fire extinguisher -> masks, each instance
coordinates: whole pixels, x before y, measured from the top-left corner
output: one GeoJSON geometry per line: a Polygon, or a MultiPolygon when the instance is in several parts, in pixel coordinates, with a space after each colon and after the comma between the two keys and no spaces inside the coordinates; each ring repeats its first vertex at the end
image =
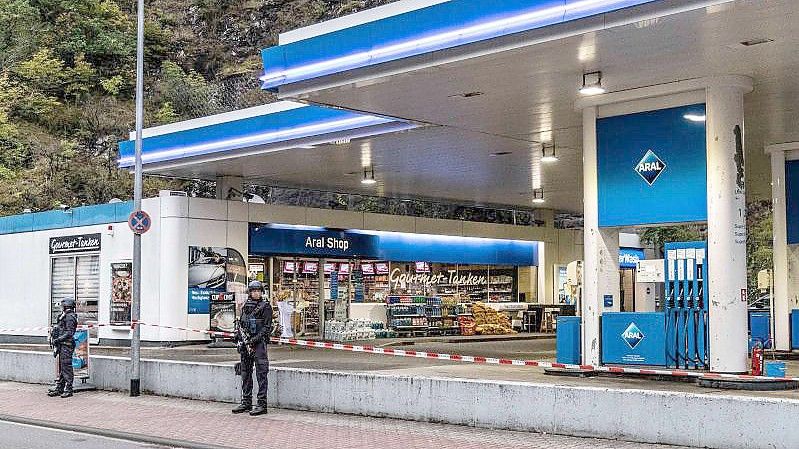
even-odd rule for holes
{"type": "Polygon", "coordinates": [[[752,350],[752,357],[751,355],[752,363],[752,376],[763,376],[764,360],[764,354],[763,349],[760,342],[755,344],[752,350]]]}

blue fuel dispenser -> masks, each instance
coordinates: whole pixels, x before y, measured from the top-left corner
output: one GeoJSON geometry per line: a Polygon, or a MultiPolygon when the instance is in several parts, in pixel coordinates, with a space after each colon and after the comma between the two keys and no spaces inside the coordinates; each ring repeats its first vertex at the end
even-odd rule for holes
{"type": "Polygon", "coordinates": [[[705,286],[705,274],[708,267],[706,242],[681,242],[665,244],[665,295],[664,310],[666,317],[666,360],[669,367],[692,369],[707,369],[709,365],[708,338],[708,311],[707,290],[705,286]]]}

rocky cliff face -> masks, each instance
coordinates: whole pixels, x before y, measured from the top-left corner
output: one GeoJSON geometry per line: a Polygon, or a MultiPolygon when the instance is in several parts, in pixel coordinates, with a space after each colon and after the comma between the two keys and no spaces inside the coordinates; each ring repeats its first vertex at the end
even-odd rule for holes
{"type": "Polygon", "coordinates": [[[162,24],[178,37],[175,55],[180,56],[181,65],[189,65],[209,78],[224,77],[260,68],[259,54],[261,49],[277,44],[278,34],[287,31],[389,3],[393,0],[199,0],[188,8],[181,8],[179,3],[167,0],[159,0],[152,5],[157,14],[171,19],[162,24]]]}

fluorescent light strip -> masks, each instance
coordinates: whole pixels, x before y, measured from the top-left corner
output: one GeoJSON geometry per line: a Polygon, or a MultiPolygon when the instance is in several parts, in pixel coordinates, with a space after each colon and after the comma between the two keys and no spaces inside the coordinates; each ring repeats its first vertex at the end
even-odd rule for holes
{"type": "MultiPolygon", "coordinates": [[[[219,151],[267,144],[313,136],[319,134],[345,131],[350,129],[394,122],[393,120],[372,116],[361,116],[341,120],[298,127],[286,130],[263,133],[255,135],[169,149],[145,154],[142,157],[143,162],[148,163],[166,160],[173,158],[185,158],[219,151]]],[[[132,165],[134,161],[134,156],[119,159],[118,164],[123,167],[132,165]]]]}
{"type": "Polygon", "coordinates": [[[631,0],[585,0],[569,5],[557,6],[533,11],[512,17],[496,20],[423,38],[415,39],[371,50],[290,69],[265,74],[260,77],[264,88],[271,88],[289,83],[356,68],[371,64],[376,64],[392,60],[465,44],[526,30],[541,22],[547,22],[570,13],[586,12],[596,8],[622,4],[629,4],[631,0]]]}
{"type": "MultiPolygon", "coordinates": [[[[290,143],[282,145],[271,145],[266,149],[254,147],[253,149],[232,149],[231,152],[221,151],[195,156],[189,160],[169,159],[151,161],[145,167],[145,172],[155,172],[169,169],[182,168],[195,165],[239,158],[262,155],[277,152],[302,148],[306,146],[311,146],[315,148],[321,145],[329,144],[338,137],[328,135],[314,138],[310,136],[297,143],[290,143]]],[[[403,122],[392,122],[378,128],[368,128],[358,132],[349,129],[347,135],[350,139],[359,139],[409,130],[419,127],[414,124],[403,122]]],[[[127,164],[128,169],[133,164],[127,164]]]]}

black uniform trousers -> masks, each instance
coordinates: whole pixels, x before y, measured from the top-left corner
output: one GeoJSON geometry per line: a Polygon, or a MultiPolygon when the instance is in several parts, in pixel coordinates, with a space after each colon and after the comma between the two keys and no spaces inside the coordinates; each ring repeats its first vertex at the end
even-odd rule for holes
{"type": "Polygon", "coordinates": [[[59,389],[72,390],[74,378],[74,372],[72,362],[73,355],[75,350],[75,345],[71,338],[69,342],[61,343],[58,348],[59,360],[59,376],[57,385],[59,389]]]}
{"type": "Polygon", "coordinates": [[[258,385],[257,400],[259,405],[266,406],[267,400],[267,393],[269,364],[267,350],[267,344],[261,340],[254,347],[254,356],[252,357],[242,354],[241,357],[242,393],[242,403],[252,404],[253,382],[253,368],[255,368],[258,385]]]}

